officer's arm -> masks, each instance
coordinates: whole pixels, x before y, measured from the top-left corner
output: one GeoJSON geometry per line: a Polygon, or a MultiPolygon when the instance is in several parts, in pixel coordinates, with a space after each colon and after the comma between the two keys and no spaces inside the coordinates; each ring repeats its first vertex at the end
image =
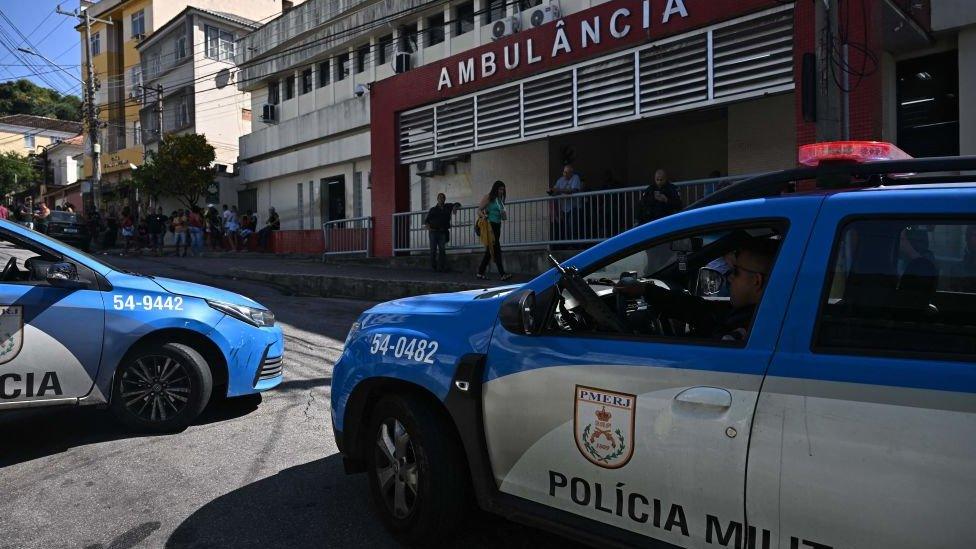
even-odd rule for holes
{"type": "Polygon", "coordinates": [[[712,323],[721,306],[694,295],[662,288],[652,283],[647,283],[645,287],[645,298],[653,309],[661,313],[666,317],[681,320],[699,326],[712,323]]]}

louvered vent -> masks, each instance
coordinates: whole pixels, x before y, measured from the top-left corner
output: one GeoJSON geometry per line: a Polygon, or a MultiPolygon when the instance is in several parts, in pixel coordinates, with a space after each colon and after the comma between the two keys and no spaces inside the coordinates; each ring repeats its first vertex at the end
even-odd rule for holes
{"type": "Polygon", "coordinates": [[[558,74],[524,83],[523,88],[524,132],[526,136],[548,132],[573,127],[572,71],[567,71],[558,74]]]}
{"type": "Polygon", "coordinates": [[[673,108],[698,102],[708,101],[708,71],[707,38],[705,34],[647,49],[640,53],[640,74],[641,112],[648,112],[673,108]]]}
{"type": "Polygon", "coordinates": [[[577,121],[579,125],[595,123],[635,114],[634,91],[634,55],[629,53],[622,56],[578,69],[577,74],[577,121]]]}
{"type": "Polygon", "coordinates": [[[405,113],[400,116],[400,154],[401,162],[405,163],[421,159],[432,157],[434,153],[434,108],[427,108],[421,110],[405,113]]]}
{"type": "Polygon", "coordinates": [[[714,31],[713,41],[714,93],[715,98],[757,91],[793,83],[793,14],[791,10],[714,31]]]}
{"type": "Polygon", "coordinates": [[[479,146],[502,141],[520,138],[520,97],[518,85],[478,95],[477,112],[477,136],[479,146]]]}
{"type": "Polygon", "coordinates": [[[438,154],[448,152],[474,147],[474,105],[473,98],[468,98],[463,100],[440,105],[436,107],[437,149],[438,154]]]}

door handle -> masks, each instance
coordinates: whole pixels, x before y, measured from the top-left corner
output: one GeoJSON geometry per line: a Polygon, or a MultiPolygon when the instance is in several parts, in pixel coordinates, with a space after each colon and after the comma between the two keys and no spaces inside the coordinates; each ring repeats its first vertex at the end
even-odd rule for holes
{"type": "Polygon", "coordinates": [[[732,395],[728,390],[714,387],[701,386],[699,387],[692,387],[678,393],[674,398],[677,403],[683,405],[689,405],[699,408],[716,411],[723,410],[730,408],[732,403],[732,395]]]}

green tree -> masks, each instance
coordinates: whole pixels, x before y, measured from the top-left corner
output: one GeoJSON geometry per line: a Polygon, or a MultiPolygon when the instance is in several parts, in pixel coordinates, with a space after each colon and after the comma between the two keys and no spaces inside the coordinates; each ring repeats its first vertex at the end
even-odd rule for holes
{"type": "Polygon", "coordinates": [[[157,199],[163,196],[175,197],[187,208],[194,207],[205,194],[207,188],[214,180],[216,171],[213,165],[215,158],[215,149],[206,140],[205,136],[197,134],[164,136],[157,152],[150,151],[143,163],[133,173],[133,185],[157,199]]]}
{"type": "Polygon", "coordinates": [[[55,90],[38,86],[26,79],[0,83],[0,115],[19,114],[25,114],[48,117],[71,121],[82,121],[82,103],[79,97],[72,95],[64,95],[55,90]]]}
{"type": "Polygon", "coordinates": [[[0,154],[0,196],[4,196],[24,190],[35,180],[36,176],[35,167],[29,158],[12,151],[0,154]]]}

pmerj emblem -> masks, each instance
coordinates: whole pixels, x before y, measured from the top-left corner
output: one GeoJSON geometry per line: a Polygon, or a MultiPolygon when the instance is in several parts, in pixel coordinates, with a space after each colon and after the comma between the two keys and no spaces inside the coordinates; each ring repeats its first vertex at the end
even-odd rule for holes
{"type": "Polygon", "coordinates": [[[636,403],[636,395],[577,385],[575,389],[574,433],[576,445],[583,457],[595,465],[610,469],[621,468],[629,462],[633,454],[633,445],[636,403]]]}
{"type": "Polygon", "coordinates": [[[11,361],[18,355],[22,348],[23,342],[23,307],[19,305],[0,305],[0,364],[4,364],[11,361]]]}

